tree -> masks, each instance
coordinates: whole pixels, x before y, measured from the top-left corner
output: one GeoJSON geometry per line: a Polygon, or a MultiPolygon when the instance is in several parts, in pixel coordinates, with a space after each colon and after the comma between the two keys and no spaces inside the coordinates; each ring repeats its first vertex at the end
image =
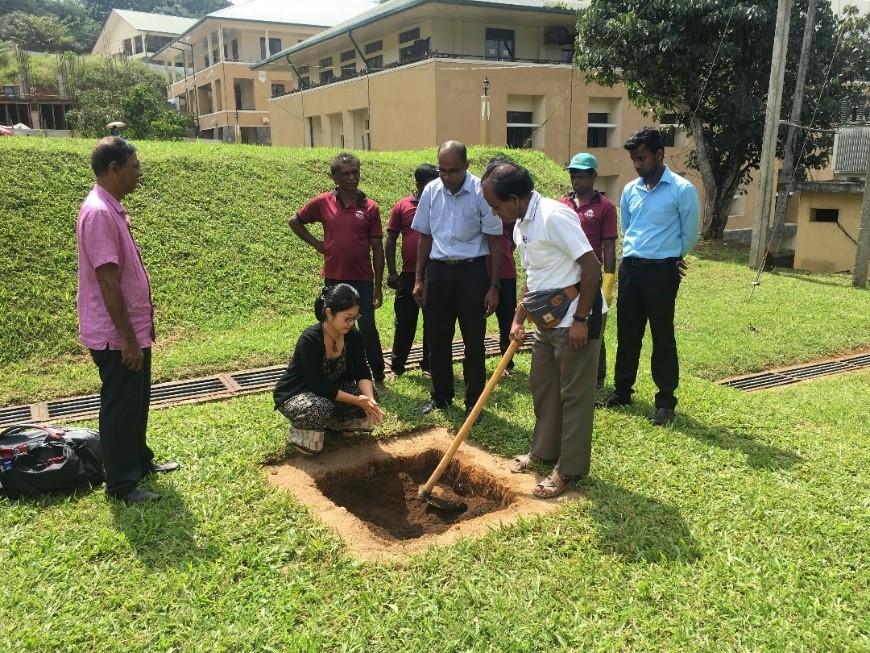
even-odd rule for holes
{"type": "MultiPolygon", "coordinates": [[[[689,163],[701,173],[705,193],[704,238],[720,239],[727,223],[728,209],[737,191],[751,179],[751,174],[759,165],[777,0],[699,0],[677,3],[667,0],[593,0],[579,15],[576,64],[587,72],[588,80],[608,86],[625,83],[630,101],[657,118],[673,113],[694,140],[695,149],[689,154],[689,163]]],[[[802,123],[808,124],[814,115],[814,126],[826,128],[839,122],[843,89],[839,74],[848,66],[843,51],[834,58],[839,32],[828,0],[823,0],[818,7],[812,57],[808,69],[802,123]],[[833,59],[831,79],[822,93],[826,71],[833,59]]],[[[789,110],[803,29],[806,0],[798,0],[793,7],[789,46],[783,108],[789,110]]],[[[832,140],[830,134],[811,132],[796,162],[806,168],[823,168],[828,162],[832,140]]],[[[780,153],[785,139],[785,130],[781,130],[780,153]]]]}
{"type": "Polygon", "coordinates": [[[4,22],[0,29],[0,39],[10,40],[24,49],[45,52],[59,52],[70,50],[77,52],[85,52],[90,50],[102,26],[90,16],[88,9],[85,5],[75,0],[0,0],[0,15],[4,15],[4,22]]]}
{"type": "Polygon", "coordinates": [[[77,108],[67,113],[67,120],[81,136],[98,137],[106,134],[105,124],[115,120],[123,120],[128,126],[124,136],[134,139],[178,139],[191,133],[193,125],[192,116],[179,114],[168,106],[165,100],[163,79],[160,75],[139,62],[107,60],[101,59],[98,63],[85,66],[76,82],[77,108]]]}

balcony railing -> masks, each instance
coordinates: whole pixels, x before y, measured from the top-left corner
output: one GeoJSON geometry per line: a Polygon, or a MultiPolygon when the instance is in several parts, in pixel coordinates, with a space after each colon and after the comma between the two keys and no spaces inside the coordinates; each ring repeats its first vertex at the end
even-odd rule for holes
{"type": "Polygon", "coordinates": [[[442,59],[463,59],[479,61],[484,61],[546,65],[572,65],[560,60],[519,58],[508,59],[504,58],[494,59],[481,55],[441,52],[434,50],[424,52],[416,57],[406,58],[401,61],[395,61],[375,69],[363,68],[355,73],[345,74],[320,83],[310,83],[298,88],[289,91],[283,95],[291,95],[303,91],[323,87],[375,73],[398,68],[427,60],[442,59]]]}

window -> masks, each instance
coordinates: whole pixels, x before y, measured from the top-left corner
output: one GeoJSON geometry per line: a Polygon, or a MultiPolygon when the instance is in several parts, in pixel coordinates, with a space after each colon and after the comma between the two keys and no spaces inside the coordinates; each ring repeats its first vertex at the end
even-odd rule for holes
{"type": "Polygon", "coordinates": [[[259,38],[260,50],[260,60],[263,60],[267,58],[266,40],[264,36],[259,38]]]}
{"type": "Polygon", "coordinates": [[[231,49],[232,61],[239,62],[239,45],[238,40],[234,38],[231,41],[231,49]]]}
{"type": "Polygon", "coordinates": [[[560,55],[560,61],[564,63],[573,63],[574,53],[573,49],[562,49],[560,55]]]}
{"type": "Polygon", "coordinates": [[[133,54],[132,48],[132,44],[131,39],[123,39],[123,54],[128,56],[133,54]]]}
{"type": "Polygon", "coordinates": [[[135,52],[138,54],[144,52],[144,37],[141,35],[135,37],[134,41],[135,47],[135,52]]]}
{"type": "Polygon", "coordinates": [[[511,148],[528,148],[532,146],[534,132],[538,125],[534,123],[533,111],[507,111],[507,146],[511,148]]]}
{"type": "Polygon", "coordinates": [[[310,71],[310,67],[307,65],[302,66],[298,67],[298,73],[300,76],[304,76],[308,75],[310,71]]]}
{"type": "Polygon", "coordinates": [[[272,55],[279,53],[282,49],[282,40],[279,38],[269,38],[269,54],[272,55]]]}
{"type": "Polygon", "coordinates": [[[811,210],[810,221],[815,222],[819,222],[838,223],[839,209],[823,208],[812,208],[811,210]]]}
{"type": "Polygon", "coordinates": [[[311,85],[310,78],[311,77],[305,76],[304,77],[300,77],[299,82],[299,88],[305,88],[311,85]]]}
{"type": "Polygon", "coordinates": [[[355,60],[356,56],[356,50],[347,50],[349,51],[342,52],[340,56],[340,61],[343,62],[355,60]]]}
{"type": "Polygon", "coordinates": [[[271,86],[272,97],[277,97],[285,94],[286,92],[284,83],[273,83],[271,86]]]}
{"type": "Polygon", "coordinates": [[[383,68],[383,55],[378,55],[367,60],[367,68],[370,70],[377,70],[383,68]]]}
{"type": "Polygon", "coordinates": [[[205,56],[204,57],[204,66],[205,68],[209,67],[210,63],[209,62],[209,56],[207,55],[205,56]]]}
{"type": "Polygon", "coordinates": [[[364,50],[365,54],[369,54],[383,50],[383,40],[379,40],[371,43],[366,44],[364,50]]]}
{"type": "Polygon", "coordinates": [[[220,49],[216,48],[212,51],[212,61],[217,64],[220,60],[219,54],[219,50],[220,49]]]}
{"type": "Polygon", "coordinates": [[[242,102],[242,89],[241,85],[239,81],[235,81],[234,86],[234,94],[235,110],[237,111],[242,110],[243,105],[242,102]]]}
{"type": "Polygon", "coordinates": [[[416,40],[420,38],[420,27],[415,28],[399,33],[398,40],[399,43],[403,43],[416,40]]]}
{"type": "Polygon", "coordinates": [[[318,65],[322,68],[329,68],[333,66],[333,61],[332,57],[329,57],[319,60],[318,65]]]}
{"type": "Polygon", "coordinates": [[[348,76],[355,75],[357,71],[357,67],[355,62],[349,64],[345,64],[341,66],[341,76],[348,76]]]}
{"type": "Polygon", "coordinates": [[[415,41],[412,45],[400,48],[399,55],[399,61],[402,63],[413,60],[419,59],[425,57],[429,50],[430,39],[428,39],[415,41]]]}
{"type": "Polygon", "coordinates": [[[660,125],[660,130],[662,134],[663,145],[666,147],[671,147],[675,146],[675,138],[678,127],[678,125],[675,114],[665,114],[661,116],[660,125]]]}
{"type": "Polygon", "coordinates": [[[485,35],[485,56],[487,59],[504,60],[513,60],[515,51],[515,34],[514,30],[509,30],[493,28],[486,28],[485,35]]]}
{"type": "Polygon", "coordinates": [[[320,76],[319,74],[320,83],[327,83],[333,81],[335,78],[334,71],[331,69],[320,72],[320,76]]]}
{"type": "Polygon", "coordinates": [[[588,102],[587,125],[587,147],[593,148],[615,147],[619,142],[619,124],[622,120],[622,107],[620,98],[608,97],[589,97],[588,102]]]}
{"type": "Polygon", "coordinates": [[[600,112],[589,112],[587,119],[588,123],[587,134],[587,147],[594,148],[603,148],[608,147],[609,135],[610,129],[614,127],[609,121],[609,114],[600,112]]]}

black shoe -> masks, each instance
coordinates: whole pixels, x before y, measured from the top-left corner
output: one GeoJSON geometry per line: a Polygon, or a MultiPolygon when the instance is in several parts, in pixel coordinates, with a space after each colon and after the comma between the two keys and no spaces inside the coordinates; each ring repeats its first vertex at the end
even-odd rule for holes
{"type": "Polygon", "coordinates": [[[162,473],[169,473],[178,470],[180,467],[180,463],[173,460],[158,464],[153,464],[148,472],[149,474],[162,473]]]}
{"type": "Polygon", "coordinates": [[[612,408],[622,406],[627,406],[632,403],[631,399],[618,394],[614,392],[608,396],[605,400],[596,403],[596,407],[601,408],[612,408]]]}
{"type": "MultiPolygon", "coordinates": [[[[481,410],[477,417],[472,424],[476,425],[480,423],[482,419],[483,415],[483,410],[481,410]]],[[[465,414],[466,418],[466,420],[474,408],[472,407],[470,408],[466,408],[465,414]]]]}
{"type": "Polygon", "coordinates": [[[140,486],[137,486],[121,499],[128,505],[157,501],[161,498],[159,494],[146,490],[140,486]]]}
{"type": "Polygon", "coordinates": [[[663,408],[658,408],[655,414],[650,419],[652,425],[661,426],[667,425],[673,422],[675,418],[675,412],[673,409],[663,408]]]}
{"type": "Polygon", "coordinates": [[[451,402],[436,402],[435,400],[431,400],[418,408],[417,413],[420,415],[426,415],[436,410],[443,410],[450,407],[451,402]]]}

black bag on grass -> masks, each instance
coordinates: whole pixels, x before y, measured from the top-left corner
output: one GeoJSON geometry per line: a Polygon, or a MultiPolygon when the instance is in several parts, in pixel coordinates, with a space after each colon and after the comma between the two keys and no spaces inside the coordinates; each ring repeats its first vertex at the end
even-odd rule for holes
{"type": "Polygon", "coordinates": [[[102,484],[105,479],[101,445],[98,432],[90,429],[69,429],[57,426],[24,424],[8,427],[0,433],[0,493],[12,499],[16,499],[22,496],[34,496],[55,492],[66,492],[102,484]]]}

